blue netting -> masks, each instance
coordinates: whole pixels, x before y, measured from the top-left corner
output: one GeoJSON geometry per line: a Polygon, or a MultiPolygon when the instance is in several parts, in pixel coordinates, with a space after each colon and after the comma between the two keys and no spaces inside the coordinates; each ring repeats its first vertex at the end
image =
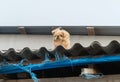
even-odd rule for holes
{"type": "Polygon", "coordinates": [[[49,58],[49,54],[47,53],[46,52],[45,59],[42,63],[36,64],[31,64],[25,65],[27,66],[22,65],[23,61],[26,61],[24,60],[20,61],[20,63],[16,64],[11,63],[7,63],[5,60],[1,63],[0,68],[0,74],[10,74],[14,73],[27,72],[29,73],[34,81],[34,82],[38,82],[38,81],[35,75],[32,71],[38,70],[42,70],[54,68],[66,67],[73,66],[83,65],[90,64],[95,64],[109,62],[113,62],[120,61],[120,54],[112,56],[104,56],[92,58],[86,57],[88,58],[86,58],[70,59],[64,55],[61,57],[59,57],[59,53],[58,55],[57,51],[55,55],[56,61],[51,61],[49,58]]]}

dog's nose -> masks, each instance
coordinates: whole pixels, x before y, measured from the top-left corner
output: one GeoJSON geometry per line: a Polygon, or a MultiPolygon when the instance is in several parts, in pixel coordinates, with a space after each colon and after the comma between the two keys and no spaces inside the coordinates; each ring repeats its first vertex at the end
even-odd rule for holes
{"type": "Polygon", "coordinates": [[[59,39],[59,36],[57,36],[57,39],[59,39]]]}

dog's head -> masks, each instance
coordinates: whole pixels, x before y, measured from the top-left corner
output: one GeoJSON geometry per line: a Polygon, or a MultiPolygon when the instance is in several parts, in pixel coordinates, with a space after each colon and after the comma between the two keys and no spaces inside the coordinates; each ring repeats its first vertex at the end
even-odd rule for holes
{"type": "Polygon", "coordinates": [[[69,33],[66,31],[60,28],[57,28],[53,30],[52,33],[55,41],[56,40],[64,40],[65,38],[69,38],[69,33]]]}

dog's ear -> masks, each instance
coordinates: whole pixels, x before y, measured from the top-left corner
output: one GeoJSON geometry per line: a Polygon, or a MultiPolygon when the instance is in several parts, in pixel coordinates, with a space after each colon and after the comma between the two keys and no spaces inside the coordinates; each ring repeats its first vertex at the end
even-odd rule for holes
{"type": "Polygon", "coordinates": [[[53,34],[57,31],[62,29],[61,28],[56,28],[52,30],[52,34],[53,34]]]}
{"type": "Polygon", "coordinates": [[[55,32],[55,30],[53,30],[52,33],[53,35],[55,32]]]}

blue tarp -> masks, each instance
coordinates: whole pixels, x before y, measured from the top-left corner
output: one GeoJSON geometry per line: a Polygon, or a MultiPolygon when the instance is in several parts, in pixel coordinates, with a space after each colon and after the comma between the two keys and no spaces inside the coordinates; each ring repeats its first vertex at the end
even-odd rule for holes
{"type": "Polygon", "coordinates": [[[21,69],[25,69],[29,70],[30,69],[31,71],[40,70],[48,69],[57,68],[65,67],[74,66],[82,65],[91,64],[95,64],[109,62],[115,62],[120,61],[120,54],[112,56],[108,55],[110,56],[105,56],[90,58],[92,57],[88,58],[90,57],[86,58],[71,59],[70,59],[66,57],[62,58],[64,59],[58,59],[58,57],[56,61],[51,61],[48,59],[47,59],[41,63],[37,64],[29,64],[25,66],[24,66],[20,64],[15,64],[11,63],[7,64],[1,64],[0,69],[0,74],[10,74],[15,73],[26,72],[25,70],[21,70],[21,69]]]}
{"type": "MultiPolygon", "coordinates": [[[[8,63],[5,61],[2,62],[0,66],[0,74],[9,74],[18,73],[25,72],[29,73],[34,82],[39,82],[39,81],[36,76],[33,72],[33,71],[38,70],[42,70],[56,68],[66,67],[73,66],[77,66],[91,64],[105,63],[108,62],[115,62],[120,61],[120,54],[112,56],[113,55],[105,56],[97,57],[91,58],[93,57],[82,58],[74,59],[70,59],[64,55],[63,56],[61,59],[57,53],[55,55],[56,61],[53,61],[49,60],[49,54],[46,54],[45,57],[45,61],[41,62],[43,63],[35,64],[29,64],[25,66],[22,64],[24,61],[25,60],[21,60],[20,63],[16,64],[12,63],[8,63]]],[[[101,76],[91,75],[87,74],[86,77],[87,78],[97,78],[101,76]]]]}

